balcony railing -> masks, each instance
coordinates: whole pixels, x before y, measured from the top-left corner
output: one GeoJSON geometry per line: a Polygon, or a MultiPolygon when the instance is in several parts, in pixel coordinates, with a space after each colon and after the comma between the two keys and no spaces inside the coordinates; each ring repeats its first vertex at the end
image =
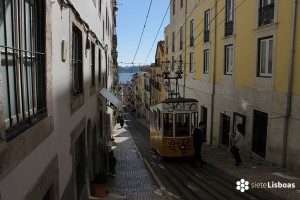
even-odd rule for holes
{"type": "Polygon", "coordinates": [[[209,42],[209,36],[210,32],[211,31],[207,30],[205,31],[204,32],[204,42],[209,42]]]}
{"type": "Polygon", "coordinates": [[[229,21],[225,23],[225,36],[228,36],[233,34],[233,21],[229,21]]]}
{"type": "Polygon", "coordinates": [[[191,36],[190,39],[190,47],[194,46],[194,36],[191,36]]]}
{"type": "Polygon", "coordinates": [[[268,5],[260,8],[259,11],[259,26],[261,26],[275,22],[274,21],[274,3],[272,3],[268,5]]]}

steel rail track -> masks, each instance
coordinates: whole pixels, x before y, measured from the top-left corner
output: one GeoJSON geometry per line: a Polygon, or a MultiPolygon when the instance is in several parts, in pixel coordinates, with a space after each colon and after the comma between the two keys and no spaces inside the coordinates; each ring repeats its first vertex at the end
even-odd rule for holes
{"type": "Polygon", "coordinates": [[[167,191],[172,191],[169,193],[174,194],[172,199],[223,199],[225,200],[240,199],[280,199],[275,196],[264,191],[252,190],[242,193],[235,189],[235,182],[233,178],[228,175],[223,176],[223,172],[209,165],[195,169],[190,167],[189,165],[181,160],[179,162],[171,161],[163,161],[158,154],[154,151],[150,145],[149,133],[149,129],[147,128],[137,120],[128,114],[125,114],[126,121],[128,128],[137,147],[142,156],[150,163],[159,177],[159,178],[165,180],[160,182],[162,182],[167,191]]]}

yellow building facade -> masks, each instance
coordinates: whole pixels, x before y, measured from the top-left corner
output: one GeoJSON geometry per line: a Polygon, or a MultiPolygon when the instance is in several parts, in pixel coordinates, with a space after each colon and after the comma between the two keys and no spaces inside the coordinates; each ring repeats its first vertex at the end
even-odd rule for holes
{"type": "Polygon", "coordinates": [[[245,145],[243,151],[245,155],[264,160],[270,163],[294,169],[300,169],[300,147],[296,141],[300,141],[300,113],[300,58],[296,56],[300,49],[300,39],[294,36],[300,33],[300,17],[298,13],[300,9],[300,4],[292,0],[174,0],[170,0],[170,23],[165,29],[165,60],[167,69],[171,70],[182,67],[184,74],[184,78],[180,80],[181,96],[195,98],[199,101],[199,118],[207,123],[207,139],[211,145],[223,147],[227,149],[230,145],[228,133],[236,130],[236,124],[241,123],[245,126],[245,145]]]}

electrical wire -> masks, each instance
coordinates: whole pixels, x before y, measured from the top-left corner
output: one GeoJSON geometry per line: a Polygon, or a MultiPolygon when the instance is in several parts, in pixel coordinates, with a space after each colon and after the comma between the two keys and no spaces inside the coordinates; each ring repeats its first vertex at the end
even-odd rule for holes
{"type": "Polygon", "coordinates": [[[137,49],[136,50],[132,63],[134,63],[136,57],[141,43],[142,38],[144,33],[148,18],[152,4],[152,0],[150,2],[150,3],[147,14],[143,28],[140,38],[137,49]]]}
{"type": "Polygon", "coordinates": [[[156,35],[151,47],[146,59],[144,63],[145,66],[146,64],[148,59],[151,53],[153,47],[155,43],[160,30],[167,14],[170,7],[171,1],[170,1],[169,5],[166,11],[161,23],[156,35]]]}

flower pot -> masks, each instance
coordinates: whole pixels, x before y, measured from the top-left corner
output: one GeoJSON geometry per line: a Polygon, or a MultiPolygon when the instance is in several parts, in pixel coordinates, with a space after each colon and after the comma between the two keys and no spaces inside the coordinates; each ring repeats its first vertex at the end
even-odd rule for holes
{"type": "Polygon", "coordinates": [[[107,183],[98,184],[92,183],[91,186],[91,195],[97,197],[105,197],[107,194],[107,183]]]}

